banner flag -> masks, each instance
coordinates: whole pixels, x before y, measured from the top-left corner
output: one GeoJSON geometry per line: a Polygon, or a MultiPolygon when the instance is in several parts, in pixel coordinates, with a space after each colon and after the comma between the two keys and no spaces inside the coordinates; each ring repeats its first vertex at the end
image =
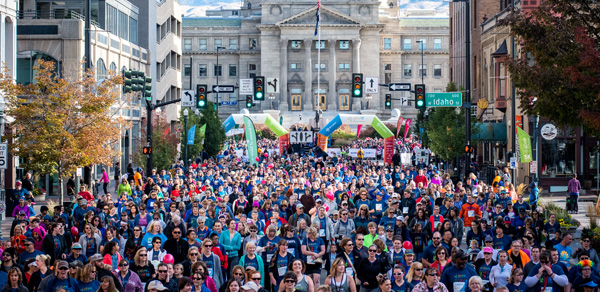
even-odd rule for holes
{"type": "Polygon", "coordinates": [[[258,161],[256,160],[258,156],[256,134],[254,125],[251,119],[246,116],[244,116],[244,122],[245,132],[247,144],[247,151],[250,164],[254,164],[257,165],[258,161]]]}
{"type": "Polygon", "coordinates": [[[404,139],[406,139],[408,132],[410,128],[411,123],[411,119],[407,119],[405,125],[404,135],[404,139]]]}
{"type": "Polygon", "coordinates": [[[532,153],[531,140],[530,135],[525,132],[524,130],[519,127],[517,127],[518,140],[520,152],[521,163],[528,163],[532,161],[532,153]]]}
{"type": "Polygon", "coordinates": [[[188,132],[187,145],[194,145],[194,141],[195,135],[196,125],[195,125],[191,128],[190,128],[188,132]]]}
{"type": "Polygon", "coordinates": [[[396,138],[400,137],[399,136],[400,130],[402,125],[404,121],[403,117],[399,117],[397,125],[397,129],[396,138]]]}

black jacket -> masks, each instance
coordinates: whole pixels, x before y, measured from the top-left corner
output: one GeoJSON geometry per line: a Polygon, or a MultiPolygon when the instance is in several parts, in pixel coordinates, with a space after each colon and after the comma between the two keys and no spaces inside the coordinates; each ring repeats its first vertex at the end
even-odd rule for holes
{"type": "Polygon", "coordinates": [[[361,283],[368,283],[368,285],[360,284],[369,289],[376,288],[378,286],[377,277],[378,274],[382,274],[385,275],[390,268],[391,270],[391,266],[387,260],[382,257],[376,259],[372,264],[368,258],[363,259],[359,264],[357,270],[357,275],[361,283]]]}
{"type": "Polygon", "coordinates": [[[174,257],[174,262],[176,263],[180,263],[186,260],[188,251],[190,246],[188,242],[181,238],[178,240],[171,238],[164,242],[163,248],[170,254],[174,257]]]}
{"type": "Polygon", "coordinates": [[[66,257],[68,249],[68,244],[64,236],[58,234],[57,237],[60,242],[60,248],[58,254],[55,254],[55,243],[53,235],[49,232],[44,238],[42,244],[42,249],[41,251],[45,254],[49,255],[51,258],[51,263],[60,258],[61,260],[63,253],[66,257]]]}
{"type": "Polygon", "coordinates": [[[97,275],[96,280],[100,281],[104,276],[108,276],[112,277],[117,290],[120,291],[124,291],[124,289],[121,283],[117,277],[109,270],[107,270],[103,268],[96,268],[97,272],[97,275]]]}

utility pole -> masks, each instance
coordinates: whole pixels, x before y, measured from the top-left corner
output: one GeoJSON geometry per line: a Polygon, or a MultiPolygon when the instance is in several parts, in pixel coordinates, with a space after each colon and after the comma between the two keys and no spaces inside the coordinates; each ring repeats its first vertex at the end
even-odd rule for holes
{"type": "Polygon", "coordinates": [[[189,112],[187,108],[183,111],[184,117],[184,125],[185,137],[184,144],[185,149],[184,152],[184,166],[187,171],[188,165],[188,142],[187,144],[188,136],[188,129],[187,125],[189,112]]]}
{"type": "MultiPolygon", "coordinates": [[[[470,14],[470,0],[465,0],[465,38],[465,52],[466,57],[465,64],[466,69],[465,72],[465,85],[466,89],[465,96],[465,101],[469,106],[465,108],[465,124],[466,133],[465,139],[466,145],[470,145],[471,141],[471,105],[470,107],[471,99],[471,43],[470,39],[471,35],[470,31],[470,25],[471,21],[470,14]]],[[[470,154],[466,152],[465,165],[465,178],[467,177],[468,173],[467,173],[470,168],[470,154]]]]}

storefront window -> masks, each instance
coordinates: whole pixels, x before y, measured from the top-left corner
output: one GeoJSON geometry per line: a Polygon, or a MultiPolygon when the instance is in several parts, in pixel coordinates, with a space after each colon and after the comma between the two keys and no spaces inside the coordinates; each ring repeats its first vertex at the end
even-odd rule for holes
{"type": "Polygon", "coordinates": [[[558,137],[552,140],[548,140],[542,139],[542,149],[541,153],[542,157],[542,175],[552,177],[570,175],[574,173],[576,168],[575,159],[576,155],[575,151],[576,147],[576,138],[558,138],[558,137]]]}

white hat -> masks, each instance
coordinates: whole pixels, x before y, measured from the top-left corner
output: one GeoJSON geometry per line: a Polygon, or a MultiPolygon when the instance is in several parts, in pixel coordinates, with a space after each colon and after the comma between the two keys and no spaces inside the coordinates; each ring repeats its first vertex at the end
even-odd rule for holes
{"type": "Polygon", "coordinates": [[[258,285],[255,283],[251,281],[247,281],[241,288],[244,290],[251,290],[257,292],[259,289],[258,285]]]}
{"type": "Polygon", "coordinates": [[[156,280],[150,282],[147,288],[147,290],[156,289],[154,290],[163,291],[168,289],[160,282],[161,281],[156,280]]]}

